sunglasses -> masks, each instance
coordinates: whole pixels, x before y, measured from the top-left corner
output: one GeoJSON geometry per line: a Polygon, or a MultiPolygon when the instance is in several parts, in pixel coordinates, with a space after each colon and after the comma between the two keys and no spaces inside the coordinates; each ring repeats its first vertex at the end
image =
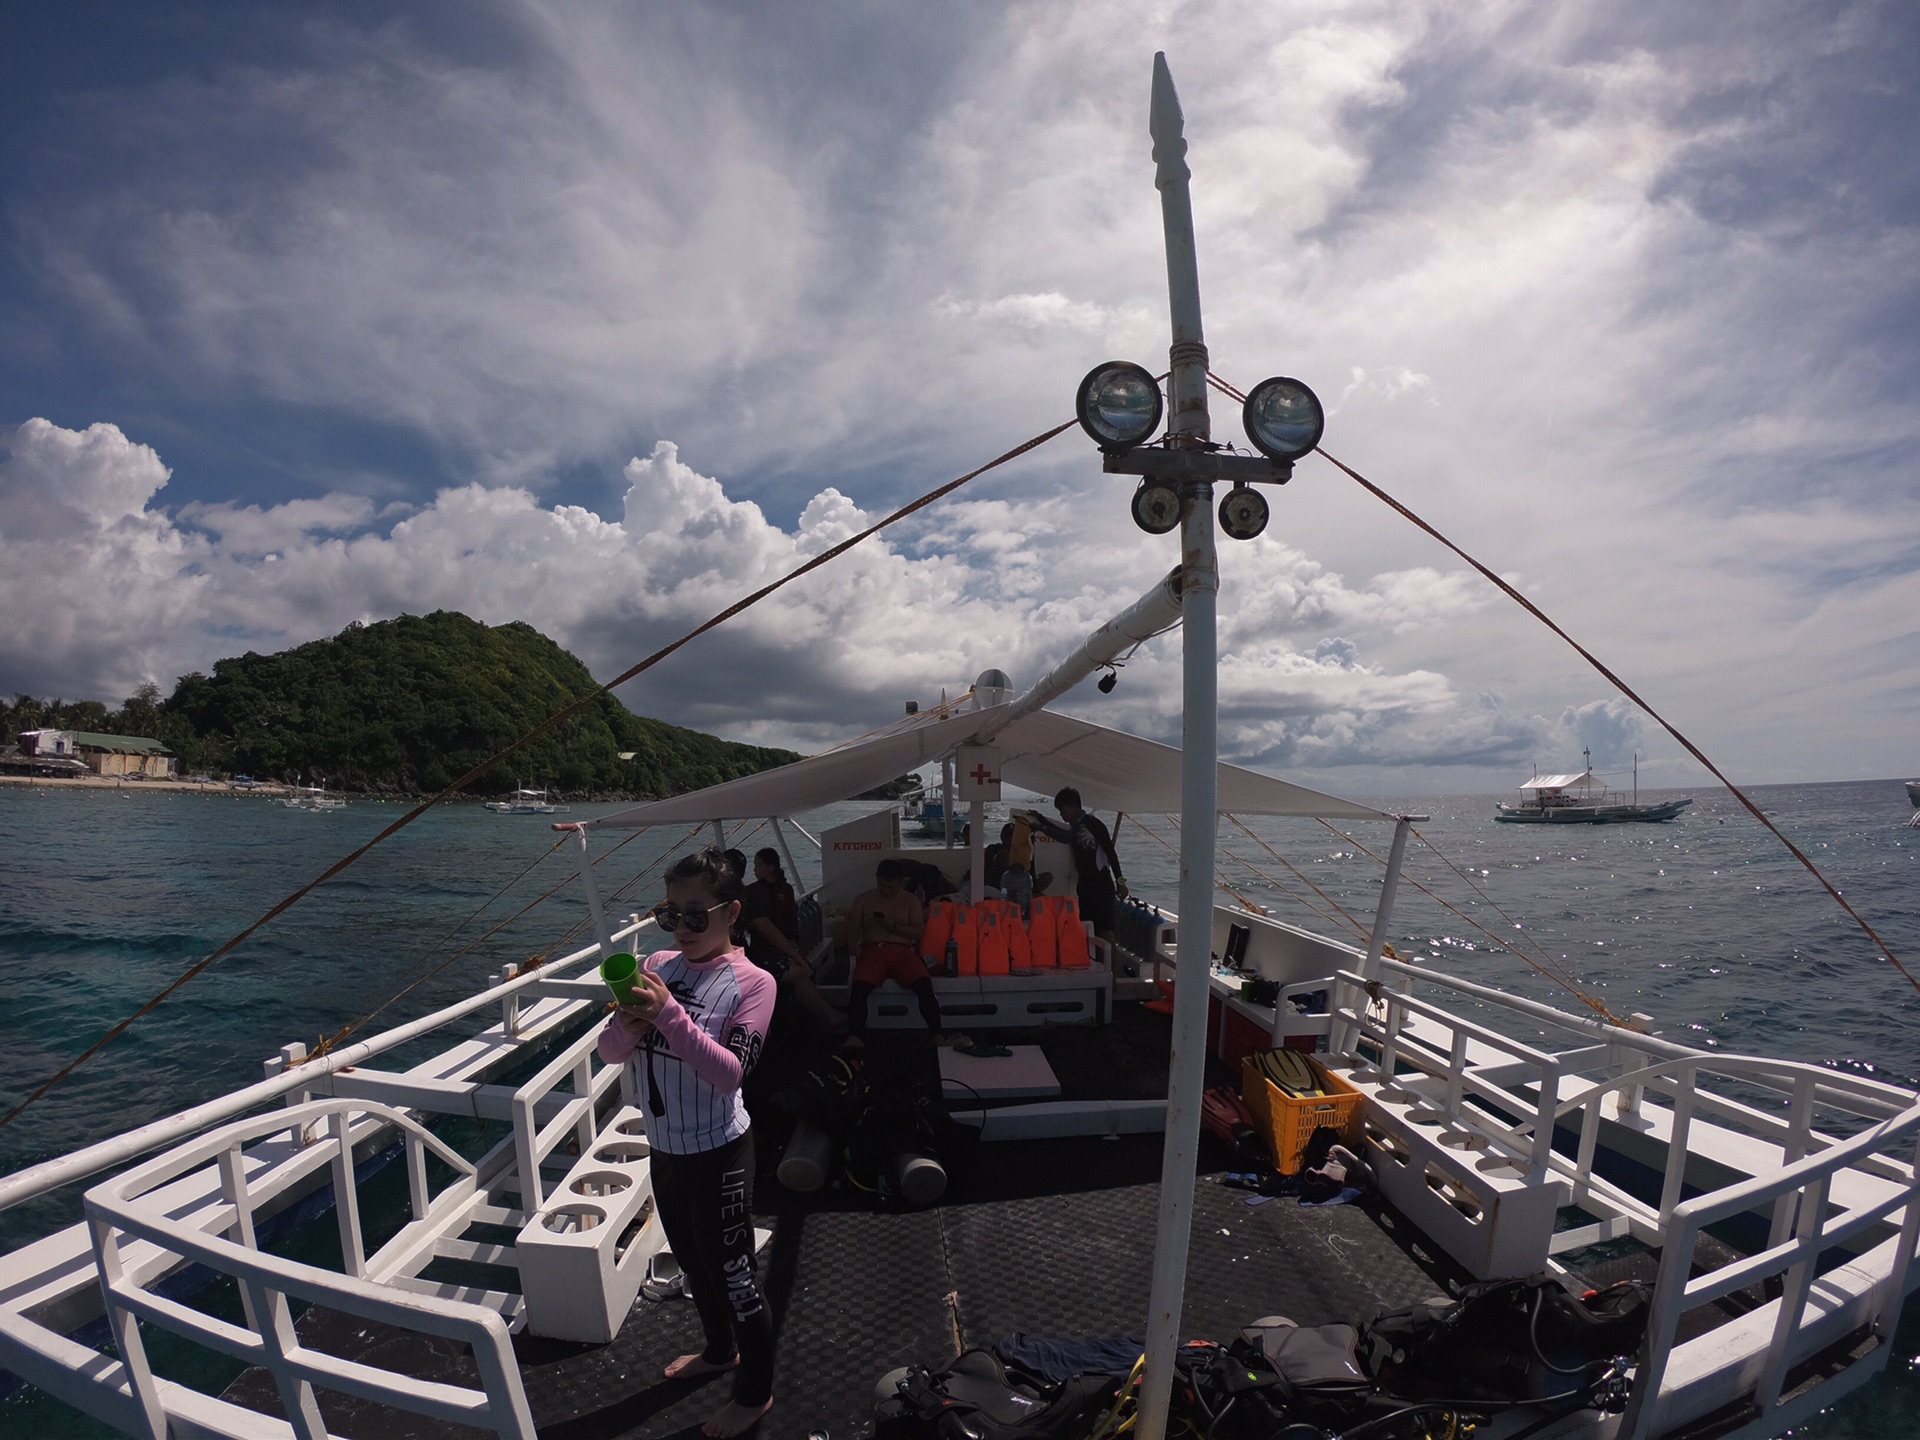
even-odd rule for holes
{"type": "Polygon", "coordinates": [[[665,902],[652,909],[652,916],[661,931],[667,933],[683,930],[691,934],[703,934],[709,927],[713,912],[723,909],[732,902],[723,902],[709,907],[684,909],[670,902],[665,902]]]}

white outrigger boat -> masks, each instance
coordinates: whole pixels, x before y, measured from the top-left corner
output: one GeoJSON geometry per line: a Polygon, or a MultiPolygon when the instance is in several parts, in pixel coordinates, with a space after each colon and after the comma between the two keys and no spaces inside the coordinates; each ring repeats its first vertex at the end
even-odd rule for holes
{"type": "MultiPolygon", "coordinates": [[[[1092,808],[1184,815],[1181,900],[1127,950],[1097,942],[1084,969],[935,980],[946,1011],[968,1026],[1049,1044],[1100,1036],[1167,984],[1174,990],[1166,1083],[1141,1096],[1064,1083],[1061,1094],[981,1107],[986,1154],[1007,1146],[1002,1175],[1067,1154],[1075,1173],[1041,1212],[979,1198],[953,1214],[784,1216],[790,1265],[825,1264],[823,1234],[860,1258],[860,1287],[786,1283],[782,1353],[805,1352],[776,1378],[776,1406],[835,1387],[835,1414],[776,1408],[767,1432],[791,1435],[858,1417],[878,1372],[928,1353],[900,1353],[1008,1316],[967,1288],[1042,1286],[1056,1307],[1113,1279],[1085,1271],[1088,1236],[1110,1269],[1151,1242],[1152,1288],[1130,1287],[1110,1331],[1148,1331],[1137,1434],[1164,1434],[1171,1348],[1197,1303],[1185,1269],[1206,1262],[1213,1187],[1194,1184],[1200,1080],[1208,1056],[1281,1044],[1308,1047],[1361,1097],[1362,1137],[1396,1239],[1359,1289],[1341,1242],[1262,1250],[1261,1224],[1375,1224],[1350,1210],[1236,1209],[1232,1293],[1214,1298],[1250,1320],[1278,1297],[1303,1320],[1322,1291],[1378,1300],[1403,1271],[1402,1301],[1439,1288],[1432,1274],[1491,1279],[1551,1270],[1577,1281],[1630,1262],[1653,1284],[1650,1326],[1615,1413],[1504,1411],[1476,1434],[1634,1440],[1777,1436],[1886,1369],[1920,1227],[1920,1094],[1809,1064],[1704,1051],[1660,1036],[1657,1018],[1563,1010],[1393,955],[1387,943],[1405,846],[1414,820],[1217,762],[1214,732],[1214,549],[1204,451],[1178,444],[1110,451],[1109,471],[1179,477],[1184,563],[1024,694],[989,671],[962,702],[911,715],[856,743],[771,771],[574,826],[596,943],[524,972],[510,965],[464,1001],[319,1056],[286,1044],[252,1086],[0,1179],[0,1208],[84,1185],[84,1220],[0,1257],[0,1368],[130,1435],[255,1437],[489,1432],[524,1440],[593,1408],[582,1434],[655,1434],[661,1388],[622,1340],[654,1321],[635,1297],[663,1239],[652,1213],[646,1119],[626,1068],[602,1065],[594,1041],[608,995],[594,968],[615,947],[645,948],[652,920],[603,916],[589,857],[596,834],[641,826],[769,822],[784,847],[792,819],[922,766],[951,764],[972,821],[968,846],[903,847],[891,809],[822,833],[816,968],[830,988],[842,952],[833,921],[879,860],[903,852],[980,885],[985,806],[1003,781],[1042,792],[1073,784],[1092,808]],[[1214,903],[1214,817],[1227,814],[1335,819],[1391,829],[1385,879],[1364,945],[1214,903]],[[1178,622],[1186,632],[1186,743],[1178,750],[1054,712],[1049,706],[1139,641],[1178,622]],[[1160,1171],[1152,1224],[1084,1178],[1126,1153],[1160,1171]],[[249,1370],[216,1393],[175,1377],[155,1352],[206,1351],[249,1370]],[[290,1253],[288,1228],[303,1218],[338,1233],[338,1265],[290,1253]],[[1265,1004],[1210,962],[1228,952],[1272,991],[1265,1004]]],[[[1206,437],[1204,372],[1178,112],[1162,65],[1156,68],[1153,126],[1174,279],[1174,438],[1206,437]]],[[[874,1025],[914,1026],[906,996],[880,992],[874,1025]]],[[[1035,862],[1065,879],[1065,850],[1035,862]]]]}
{"type": "Polygon", "coordinates": [[[1632,798],[1620,798],[1592,769],[1590,751],[1585,752],[1586,769],[1577,774],[1537,775],[1520,787],[1532,797],[1518,805],[1498,804],[1496,819],[1507,823],[1596,824],[1667,821],[1673,819],[1693,803],[1689,796],[1642,804],[1638,797],[1636,754],[1632,798]]]}
{"type": "Polygon", "coordinates": [[[556,813],[558,808],[549,800],[547,787],[535,790],[518,786],[510,799],[485,802],[485,808],[496,813],[516,815],[550,815],[556,813]]]}
{"type": "Polygon", "coordinates": [[[320,813],[327,813],[345,809],[348,803],[345,799],[327,794],[325,787],[321,786],[297,786],[291,794],[274,802],[288,809],[320,813]]]}

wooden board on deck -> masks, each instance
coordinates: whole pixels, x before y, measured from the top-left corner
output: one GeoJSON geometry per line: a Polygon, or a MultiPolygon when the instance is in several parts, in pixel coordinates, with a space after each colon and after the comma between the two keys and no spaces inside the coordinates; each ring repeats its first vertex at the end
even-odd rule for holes
{"type": "Polygon", "coordinates": [[[1060,1095],[1062,1086],[1039,1045],[1015,1045],[1007,1057],[978,1057],[943,1047],[938,1054],[944,1090],[950,1099],[963,1099],[975,1096],[983,1100],[1052,1097],[1060,1095]]]}

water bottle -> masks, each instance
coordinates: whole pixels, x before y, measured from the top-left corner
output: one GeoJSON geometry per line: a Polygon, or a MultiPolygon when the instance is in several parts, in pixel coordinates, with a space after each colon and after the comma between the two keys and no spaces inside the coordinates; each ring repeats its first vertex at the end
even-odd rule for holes
{"type": "Polygon", "coordinates": [[[959,955],[958,950],[957,940],[950,938],[946,943],[944,959],[944,973],[948,976],[957,976],[959,955]]]}

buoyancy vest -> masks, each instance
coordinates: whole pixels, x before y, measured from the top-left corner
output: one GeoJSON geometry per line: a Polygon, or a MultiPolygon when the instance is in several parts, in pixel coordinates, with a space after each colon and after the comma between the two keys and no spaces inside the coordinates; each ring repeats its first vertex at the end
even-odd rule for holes
{"type": "Polygon", "coordinates": [[[1031,870],[1033,863],[1033,843],[1030,824],[1024,819],[1015,819],[1014,824],[1014,833],[1009,845],[1007,855],[1007,863],[1031,870]]]}
{"type": "Polygon", "coordinates": [[[1029,945],[1032,967],[1043,970],[1055,968],[1058,963],[1058,897],[1040,896],[1033,899],[1031,921],[1028,929],[1029,945]]]}
{"type": "Polygon", "coordinates": [[[1011,965],[1008,937],[1009,927],[997,906],[990,901],[977,906],[969,908],[976,918],[978,926],[978,974],[985,976],[1004,976],[1009,973],[1011,965]]]}
{"type": "Polygon", "coordinates": [[[919,953],[932,970],[944,967],[946,946],[954,931],[953,913],[957,907],[954,901],[942,898],[934,900],[928,908],[927,920],[919,944],[919,953]]]}
{"type": "Polygon", "coordinates": [[[955,903],[952,908],[952,922],[951,939],[955,942],[958,960],[958,974],[963,975],[975,975],[979,973],[980,917],[972,906],[955,903]]]}
{"type": "Polygon", "coordinates": [[[1069,896],[1059,897],[1058,920],[1058,963],[1063,968],[1088,968],[1091,963],[1090,951],[1080,912],[1077,898],[1069,896]]]}
{"type": "Polygon", "coordinates": [[[1034,968],[1031,946],[1031,941],[1026,919],[1019,905],[1013,902],[1001,901],[1001,918],[1002,928],[1007,940],[1010,963],[1013,970],[1022,971],[1034,968]]]}

